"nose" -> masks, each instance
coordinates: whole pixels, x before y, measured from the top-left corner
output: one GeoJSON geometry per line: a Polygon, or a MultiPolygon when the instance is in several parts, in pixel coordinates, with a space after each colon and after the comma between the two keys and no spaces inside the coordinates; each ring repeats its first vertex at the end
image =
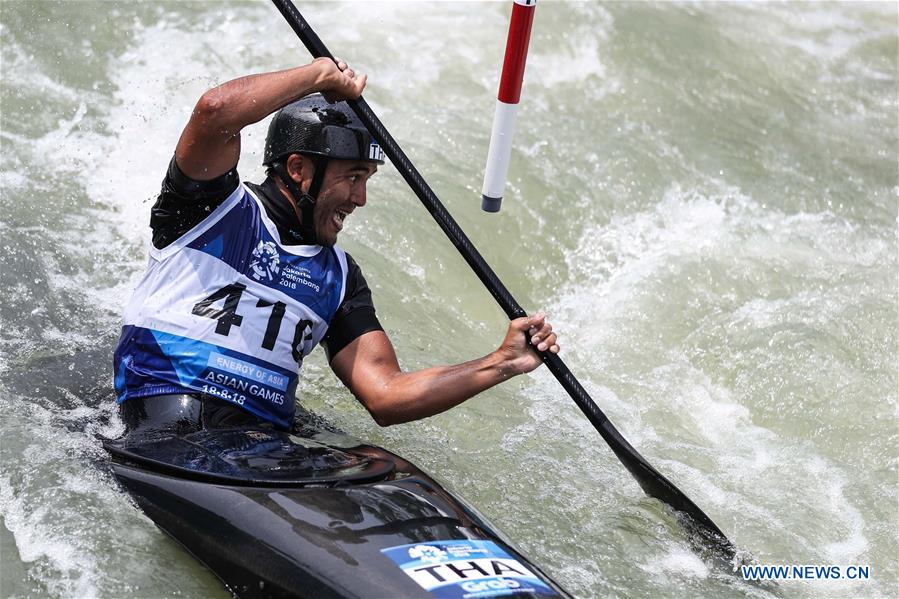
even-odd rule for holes
{"type": "Polygon", "coordinates": [[[366,185],[365,181],[362,181],[353,186],[350,197],[351,202],[358,207],[363,207],[366,203],[366,185]]]}

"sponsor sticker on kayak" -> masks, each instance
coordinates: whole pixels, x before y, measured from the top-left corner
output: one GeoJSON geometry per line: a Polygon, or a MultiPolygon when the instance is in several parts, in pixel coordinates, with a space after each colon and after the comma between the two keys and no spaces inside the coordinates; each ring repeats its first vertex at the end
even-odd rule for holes
{"type": "Polygon", "coordinates": [[[441,599],[480,599],[521,594],[528,595],[558,596],[551,587],[528,568],[493,542],[480,540],[447,540],[404,545],[382,549],[383,553],[395,563],[422,588],[441,599]]]}

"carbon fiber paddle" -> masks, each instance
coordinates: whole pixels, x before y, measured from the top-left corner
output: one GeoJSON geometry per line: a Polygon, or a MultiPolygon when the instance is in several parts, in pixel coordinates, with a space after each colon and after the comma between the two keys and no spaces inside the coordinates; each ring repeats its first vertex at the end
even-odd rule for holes
{"type": "MultiPolygon", "coordinates": [[[[648,496],[658,499],[675,510],[679,522],[706,547],[713,550],[718,556],[731,560],[736,553],[736,548],[708,516],[681,491],[643,458],[624,438],[590,397],[559,356],[548,352],[539,352],[542,360],[648,496]]],[[[388,157],[437,223],[511,320],[527,315],[477,250],[364,99],[361,97],[347,102],[382,147],[388,157]]],[[[275,5],[314,58],[325,57],[333,60],[333,56],[300,13],[291,0],[272,0],[275,5]]]]}

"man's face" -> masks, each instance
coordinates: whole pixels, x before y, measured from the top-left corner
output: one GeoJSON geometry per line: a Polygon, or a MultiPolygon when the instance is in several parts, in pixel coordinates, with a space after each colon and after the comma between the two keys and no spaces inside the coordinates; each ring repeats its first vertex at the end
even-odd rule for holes
{"type": "Polygon", "coordinates": [[[313,213],[314,227],[319,245],[331,246],[336,243],[338,233],[342,230],[346,218],[357,208],[364,206],[366,202],[366,182],[377,170],[377,165],[370,162],[346,160],[329,160],[313,213]]]}

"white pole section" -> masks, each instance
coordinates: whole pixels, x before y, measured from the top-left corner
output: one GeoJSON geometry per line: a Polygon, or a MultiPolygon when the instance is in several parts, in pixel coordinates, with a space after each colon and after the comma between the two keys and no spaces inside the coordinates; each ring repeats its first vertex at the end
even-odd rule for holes
{"type": "Polygon", "coordinates": [[[489,212],[499,212],[506,182],[517,110],[520,97],[531,29],[537,0],[514,0],[513,4],[495,113],[488,152],[482,196],[482,210],[489,212]]]}

